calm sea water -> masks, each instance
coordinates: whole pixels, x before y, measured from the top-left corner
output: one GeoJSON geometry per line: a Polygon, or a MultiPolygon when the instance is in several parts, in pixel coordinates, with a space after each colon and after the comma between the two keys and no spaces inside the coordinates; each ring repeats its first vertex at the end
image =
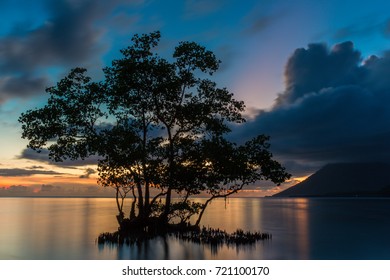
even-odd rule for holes
{"type": "Polygon", "coordinates": [[[222,228],[230,232],[240,228],[246,230],[270,232],[273,236],[272,240],[259,242],[252,246],[236,247],[223,246],[216,248],[205,245],[197,245],[172,238],[158,238],[137,246],[98,246],[95,241],[99,233],[116,230],[117,226],[115,217],[116,211],[114,200],[105,198],[0,198],[0,259],[59,259],[199,259],[336,259],[390,259],[390,199],[298,199],[231,198],[227,201],[221,200],[213,202],[206,211],[202,225],[222,228]]]}

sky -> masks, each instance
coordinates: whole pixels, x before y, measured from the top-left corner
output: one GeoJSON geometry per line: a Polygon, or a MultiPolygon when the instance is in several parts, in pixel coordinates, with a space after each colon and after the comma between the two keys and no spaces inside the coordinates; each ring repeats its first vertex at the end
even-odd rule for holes
{"type": "Polygon", "coordinates": [[[54,163],[49,161],[46,153],[37,154],[26,149],[27,141],[21,138],[21,127],[17,120],[21,113],[29,109],[41,107],[47,99],[45,88],[53,85],[75,67],[85,67],[94,79],[101,80],[103,76],[101,69],[120,56],[119,50],[128,46],[133,35],[159,30],[163,36],[159,47],[162,54],[168,54],[179,41],[194,41],[211,49],[222,62],[220,69],[213,77],[220,87],[226,87],[246,104],[247,123],[233,128],[231,139],[239,143],[263,133],[271,136],[271,151],[293,176],[292,181],[278,188],[268,183],[252,186],[247,195],[269,195],[289,186],[311,174],[326,164],[336,162],[388,161],[390,157],[390,81],[390,17],[390,2],[377,0],[366,1],[308,0],[287,1],[283,0],[208,1],[204,0],[163,1],[151,0],[36,0],[2,0],[0,4],[0,99],[0,195],[13,194],[40,195],[48,193],[62,195],[80,191],[92,195],[107,195],[106,190],[97,187],[96,160],[92,158],[85,161],[54,163]]]}

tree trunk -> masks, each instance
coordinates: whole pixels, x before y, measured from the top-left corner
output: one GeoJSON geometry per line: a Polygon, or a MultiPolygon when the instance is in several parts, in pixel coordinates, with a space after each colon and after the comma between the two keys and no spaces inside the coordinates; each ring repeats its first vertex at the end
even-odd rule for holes
{"type": "Polygon", "coordinates": [[[129,216],[130,220],[132,220],[136,218],[135,208],[136,204],[136,199],[134,199],[131,205],[131,208],[129,216]]]}
{"type": "Polygon", "coordinates": [[[122,210],[123,210],[123,200],[121,204],[119,201],[119,191],[120,193],[118,186],[116,189],[116,202],[118,210],[117,220],[120,226],[122,222],[124,217],[124,214],[122,210]]]}
{"type": "Polygon", "coordinates": [[[167,190],[165,206],[162,216],[163,221],[166,222],[168,221],[168,216],[170,212],[171,200],[172,190],[173,186],[174,162],[174,149],[172,136],[171,132],[171,128],[167,125],[166,126],[168,135],[169,147],[169,179],[170,177],[169,183],[168,190],[167,190]]]}
{"type": "Polygon", "coordinates": [[[163,215],[162,213],[161,217],[164,222],[168,222],[168,216],[170,211],[171,201],[171,197],[172,189],[169,187],[167,191],[166,198],[166,200],[163,215]]]}
{"type": "Polygon", "coordinates": [[[198,227],[200,223],[201,220],[206,208],[211,201],[212,200],[216,197],[211,197],[211,198],[207,200],[203,206],[201,211],[195,224],[196,227],[198,227]]]}
{"type": "Polygon", "coordinates": [[[143,195],[142,188],[140,184],[137,184],[138,196],[139,199],[138,206],[139,211],[138,216],[141,218],[145,217],[144,216],[144,203],[143,199],[144,201],[143,195]]]}
{"type": "Polygon", "coordinates": [[[145,199],[144,210],[145,208],[144,212],[146,218],[147,217],[150,215],[150,187],[148,182],[146,182],[145,185],[145,199]]]}

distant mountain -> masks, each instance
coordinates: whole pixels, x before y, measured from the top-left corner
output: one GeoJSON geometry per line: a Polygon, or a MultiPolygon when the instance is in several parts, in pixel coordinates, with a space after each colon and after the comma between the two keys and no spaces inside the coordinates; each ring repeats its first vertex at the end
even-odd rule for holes
{"type": "Polygon", "coordinates": [[[303,181],[273,196],[275,197],[301,197],[324,196],[390,196],[390,164],[380,163],[338,163],[336,164],[329,164],[324,167],[303,181]]]}

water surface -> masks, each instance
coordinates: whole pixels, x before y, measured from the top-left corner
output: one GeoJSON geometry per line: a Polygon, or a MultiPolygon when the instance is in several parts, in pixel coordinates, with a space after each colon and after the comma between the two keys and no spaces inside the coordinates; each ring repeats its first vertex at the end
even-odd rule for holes
{"type": "Polygon", "coordinates": [[[238,247],[233,246],[211,247],[207,245],[198,245],[173,238],[158,238],[144,243],[138,246],[98,246],[95,241],[98,235],[103,232],[111,232],[117,230],[115,200],[107,198],[0,198],[0,259],[165,259],[348,259],[390,259],[390,199],[327,199],[323,198],[309,199],[297,198],[293,199],[235,198],[214,201],[206,211],[202,225],[224,229],[231,232],[239,228],[246,230],[270,232],[273,236],[272,240],[259,242],[251,246],[238,247]]]}

